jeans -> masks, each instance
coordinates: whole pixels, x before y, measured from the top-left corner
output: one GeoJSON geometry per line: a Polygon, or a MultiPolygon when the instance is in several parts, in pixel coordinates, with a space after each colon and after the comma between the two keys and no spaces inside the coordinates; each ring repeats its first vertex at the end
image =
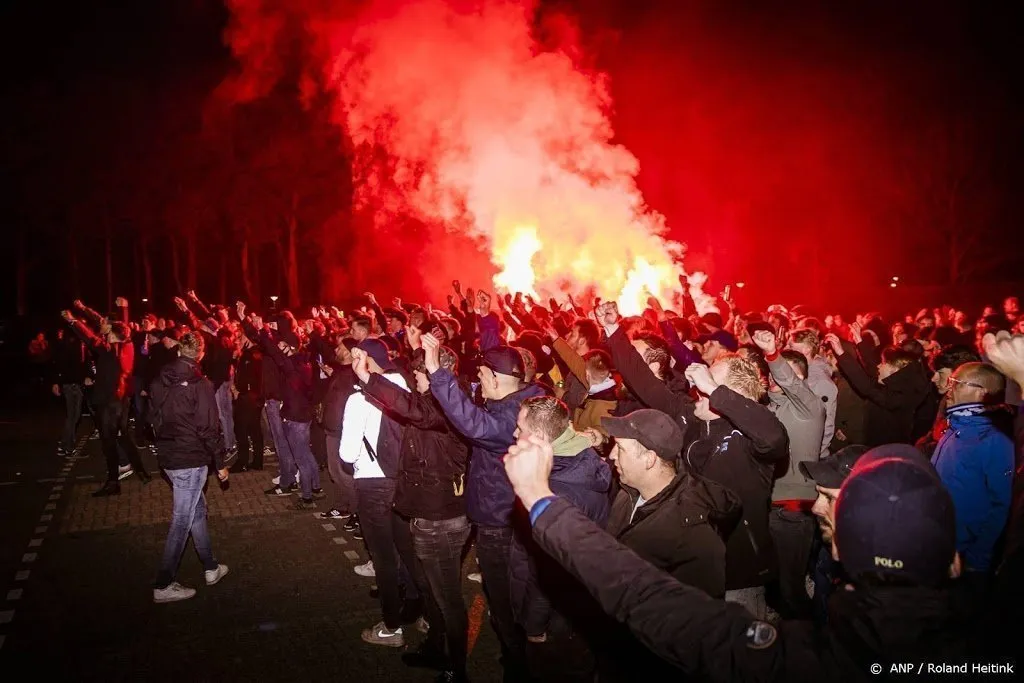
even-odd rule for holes
{"type": "Polygon", "coordinates": [[[135,422],[135,439],[137,444],[145,444],[148,440],[147,432],[149,403],[149,397],[141,394],[147,388],[142,376],[134,375],[132,379],[133,383],[133,399],[135,422]]]}
{"type": "MultiPolygon", "coordinates": [[[[296,422],[289,420],[282,420],[282,427],[287,447],[301,473],[301,480],[300,485],[303,498],[308,500],[312,498],[312,490],[321,488],[318,468],[313,457],[309,444],[310,434],[310,422],[296,422]]],[[[283,471],[279,485],[283,488],[291,486],[294,482],[294,475],[288,477],[283,471]]]]}
{"type": "Polygon", "coordinates": [[[311,436],[311,450],[318,468],[323,470],[327,465],[327,457],[326,438],[327,434],[323,427],[318,423],[315,422],[311,424],[310,432],[311,436]]]}
{"type": "Polygon", "coordinates": [[[280,414],[281,401],[276,399],[268,399],[265,404],[265,411],[272,438],[279,461],[280,486],[283,488],[295,482],[296,464],[295,459],[284,435],[283,424],[280,414]]]}
{"type": "Polygon", "coordinates": [[[79,384],[65,384],[60,387],[64,397],[66,408],[66,416],[60,444],[69,453],[74,449],[78,423],[82,416],[83,390],[79,384]]]}
{"type": "Polygon", "coordinates": [[[118,482],[119,447],[132,466],[136,474],[143,478],[148,476],[128,429],[129,406],[130,398],[126,397],[116,400],[111,400],[99,408],[99,431],[102,450],[105,457],[107,469],[107,482],[118,482]]]}
{"type": "Polygon", "coordinates": [[[200,467],[165,471],[173,486],[173,499],[172,518],[159,571],[154,586],[156,588],[164,588],[174,581],[183,551],[191,534],[193,544],[205,570],[212,571],[219,567],[213,556],[207,524],[207,509],[203,490],[207,480],[208,470],[207,466],[200,467]]]}
{"type": "Polygon", "coordinates": [[[362,532],[374,566],[385,626],[391,630],[401,626],[402,599],[399,584],[399,558],[395,542],[393,525],[395,516],[392,507],[396,484],[393,479],[381,478],[362,478],[354,480],[357,496],[357,511],[362,532]]]}
{"type": "Polygon", "coordinates": [[[326,437],[326,444],[328,471],[333,484],[332,507],[344,513],[349,513],[356,509],[356,496],[355,485],[351,465],[342,461],[339,454],[340,442],[340,436],[335,436],[328,433],[326,437]]]}
{"type": "Polygon", "coordinates": [[[468,618],[462,590],[462,553],[470,533],[470,526],[466,517],[463,516],[438,522],[415,517],[410,523],[414,552],[420,571],[426,582],[425,616],[430,626],[429,639],[443,635],[446,644],[450,670],[460,673],[464,673],[466,663],[468,618]]]}
{"type": "Polygon", "coordinates": [[[236,466],[241,467],[251,465],[257,469],[261,469],[263,465],[263,449],[264,443],[260,417],[263,406],[262,401],[258,395],[250,393],[242,393],[233,405],[236,442],[239,448],[239,457],[236,466]],[[250,441],[252,454],[250,457],[250,441]]]}
{"type": "Polygon", "coordinates": [[[785,619],[806,618],[812,610],[811,600],[807,594],[806,581],[813,542],[817,525],[812,514],[800,511],[788,511],[774,507],[769,516],[769,527],[778,558],[779,576],[778,581],[780,602],[779,609],[781,616],[785,619]]]}
{"type": "Polygon", "coordinates": [[[483,587],[489,606],[492,626],[497,634],[501,645],[503,664],[506,674],[515,677],[526,670],[525,657],[525,640],[515,621],[512,607],[509,562],[513,531],[507,527],[489,527],[477,525],[477,556],[483,581],[483,587]]]}
{"type": "Polygon", "coordinates": [[[724,597],[725,601],[741,605],[745,608],[757,619],[762,620],[766,618],[767,610],[764,586],[746,588],[731,590],[727,590],[724,597]]]}
{"type": "Polygon", "coordinates": [[[224,439],[225,448],[229,450],[233,449],[236,445],[232,399],[229,382],[224,382],[217,389],[215,393],[215,400],[221,425],[221,428],[224,439]]]}

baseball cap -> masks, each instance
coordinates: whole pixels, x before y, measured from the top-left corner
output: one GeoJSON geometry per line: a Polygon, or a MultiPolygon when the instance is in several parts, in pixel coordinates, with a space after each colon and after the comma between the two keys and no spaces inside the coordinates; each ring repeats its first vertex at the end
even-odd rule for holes
{"type": "Polygon", "coordinates": [[[388,349],[384,342],[373,338],[366,338],[355,347],[365,352],[368,356],[374,360],[381,370],[387,372],[395,369],[395,365],[391,360],[388,354],[388,349]]]}
{"type": "Polygon", "coordinates": [[[872,572],[903,578],[920,585],[937,585],[946,578],[956,549],[955,511],[952,499],[933,469],[923,456],[911,456],[908,445],[889,445],[873,449],[861,457],[842,486],[835,508],[835,541],[843,567],[854,579],[859,573],[872,572]]]}
{"type": "Polygon", "coordinates": [[[506,346],[500,346],[484,351],[481,364],[487,367],[497,374],[516,377],[520,379],[524,378],[525,374],[522,357],[516,349],[506,346]]]}
{"type": "Polygon", "coordinates": [[[735,352],[739,346],[738,341],[734,335],[724,330],[719,330],[710,334],[701,335],[697,340],[698,343],[705,344],[711,341],[716,341],[731,352],[735,352]]]}
{"type": "Polygon", "coordinates": [[[850,474],[860,457],[869,450],[867,446],[859,445],[850,445],[818,461],[800,462],[799,467],[804,476],[813,480],[815,484],[826,488],[839,489],[850,474]]]}
{"type": "Polygon", "coordinates": [[[653,451],[664,460],[675,461],[684,446],[684,435],[675,420],[665,413],[654,409],[639,409],[623,417],[605,417],[600,421],[610,437],[636,439],[645,447],[653,451]]]}

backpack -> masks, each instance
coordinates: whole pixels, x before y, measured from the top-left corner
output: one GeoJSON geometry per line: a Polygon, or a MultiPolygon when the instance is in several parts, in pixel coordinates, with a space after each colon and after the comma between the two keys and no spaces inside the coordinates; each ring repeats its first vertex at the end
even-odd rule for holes
{"type": "Polygon", "coordinates": [[[170,434],[165,432],[169,426],[166,415],[187,415],[193,413],[196,402],[194,384],[176,384],[164,384],[165,390],[160,401],[154,400],[150,402],[150,407],[147,418],[155,436],[158,440],[164,438],[169,440],[170,434]]]}

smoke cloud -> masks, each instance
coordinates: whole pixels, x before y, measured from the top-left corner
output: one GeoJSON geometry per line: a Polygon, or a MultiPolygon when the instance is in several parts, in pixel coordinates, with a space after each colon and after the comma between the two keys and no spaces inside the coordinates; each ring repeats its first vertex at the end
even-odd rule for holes
{"type": "Polygon", "coordinates": [[[648,292],[667,297],[672,292],[684,246],[665,238],[664,217],[646,206],[635,180],[640,164],[630,151],[613,141],[611,103],[603,76],[581,68],[573,59],[577,45],[540,46],[534,37],[534,2],[460,2],[456,0],[384,0],[344,3],[307,0],[272,9],[257,0],[228,0],[233,19],[226,37],[243,68],[222,85],[220,94],[241,101],[265,96],[288,69],[285,60],[297,51],[285,48],[300,37],[300,96],[309,101],[318,93],[329,94],[335,119],[351,142],[356,181],[355,208],[371,215],[378,230],[411,217],[423,225],[429,241],[448,242],[441,232],[450,231],[473,237],[490,260],[496,288],[546,295],[568,292],[618,300],[626,313],[639,312],[648,292]]]}

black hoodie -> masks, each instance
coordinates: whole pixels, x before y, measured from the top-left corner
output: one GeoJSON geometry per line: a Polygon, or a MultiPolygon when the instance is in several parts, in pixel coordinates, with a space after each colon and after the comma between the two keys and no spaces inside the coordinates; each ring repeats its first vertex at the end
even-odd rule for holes
{"type": "Polygon", "coordinates": [[[180,357],[164,367],[159,376],[152,384],[150,392],[152,398],[150,419],[156,435],[158,463],[161,468],[171,470],[201,467],[213,462],[216,469],[222,469],[225,446],[216,406],[212,381],[204,377],[198,364],[191,359],[180,357]]]}
{"type": "Polygon", "coordinates": [[[864,366],[852,352],[847,351],[838,357],[839,368],[853,389],[867,401],[865,412],[865,445],[871,447],[893,443],[914,444],[915,419],[922,407],[927,401],[933,386],[920,363],[913,362],[893,374],[880,383],[871,378],[864,366]]]}

